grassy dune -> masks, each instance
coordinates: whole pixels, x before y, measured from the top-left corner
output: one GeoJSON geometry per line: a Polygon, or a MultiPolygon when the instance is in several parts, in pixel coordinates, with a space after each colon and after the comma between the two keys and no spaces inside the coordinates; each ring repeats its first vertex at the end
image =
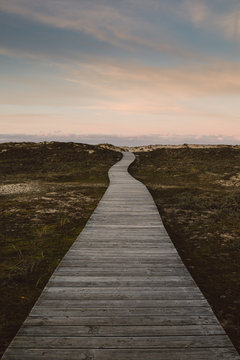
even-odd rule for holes
{"type": "Polygon", "coordinates": [[[240,214],[240,148],[228,146],[207,148],[191,148],[187,146],[179,148],[164,148],[148,152],[136,152],[137,161],[130,167],[130,172],[147,186],[153,196],[168,232],[171,238],[192,275],[210,303],[223,326],[231,338],[236,347],[240,350],[240,214]]]}
{"type": "Polygon", "coordinates": [[[61,259],[82,229],[104,192],[108,185],[107,171],[113,164],[121,158],[121,154],[101,147],[81,144],[67,143],[9,143],[0,145],[0,288],[1,292],[0,305],[0,356],[20,326],[38,297],[51,274],[61,259]]]}
{"type": "MultiPolygon", "coordinates": [[[[41,292],[49,277],[65,253],[82,229],[104,192],[108,184],[107,172],[110,166],[120,159],[121,155],[105,144],[101,147],[70,143],[13,143],[0,145],[0,227],[0,277],[1,297],[0,302],[1,314],[0,344],[2,352],[16,332],[41,292]]],[[[210,303],[222,324],[239,350],[240,346],[240,227],[240,147],[191,148],[184,146],[177,148],[165,147],[146,152],[144,147],[141,152],[136,152],[137,159],[130,169],[132,174],[147,185],[155,200],[166,227],[183,260],[210,303]]]]}

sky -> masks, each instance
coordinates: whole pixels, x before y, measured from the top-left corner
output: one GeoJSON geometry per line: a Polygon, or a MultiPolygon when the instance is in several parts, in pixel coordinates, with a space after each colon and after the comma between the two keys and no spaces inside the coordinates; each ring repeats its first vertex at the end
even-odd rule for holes
{"type": "Polygon", "coordinates": [[[1,0],[0,5],[0,142],[8,141],[29,140],[39,141],[44,140],[78,141],[91,143],[108,142],[124,145],[138,145],[156,143],[217,143],[240,144],[240,0],[67,0],[1,0]]]}

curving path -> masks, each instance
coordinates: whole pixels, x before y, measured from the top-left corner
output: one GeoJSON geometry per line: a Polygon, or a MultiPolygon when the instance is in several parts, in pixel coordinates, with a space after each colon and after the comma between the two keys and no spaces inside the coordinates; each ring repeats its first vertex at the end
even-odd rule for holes
{"type": "Polygon", "coordinates": [[[22,327],[3,356],[4,360],[46,359],[63,360],[187,360],[236,360],[240,358],[212,311],[210,307],[180,259],[162,223],[152,198],[145,186],[129,175],[127,168],[134,159],[133,153],[124,153],[123,159],[109,170],[110,184],[106,192],[81,234],[60,263],[22,327]]]}

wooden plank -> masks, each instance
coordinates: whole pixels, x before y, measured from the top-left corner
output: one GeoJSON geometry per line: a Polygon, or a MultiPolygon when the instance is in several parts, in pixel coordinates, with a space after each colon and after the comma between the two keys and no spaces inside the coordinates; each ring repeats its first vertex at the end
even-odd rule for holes
{"type": "Polygon", "coordinates": [[[45,326],[43,325],[54,326],[61,325],[65,326],[74,325],[91,325],[95,326],[99,325],[124,326],[135,326],[139,325],[154,326],[173,326],[196,325],[219,324],[215,316],[211,315],[202,316],[198,315],[178,316],[172,314],[170,315],[152,316],[146,315],[118,317],[116,315],[107,317],[105,316],[100,317],[68,316],[64,315],[59,317],[60,314],[48,316],[44,316],[41,312],[40,315],[36,316],[30,315],[26,320],[24,324],[26,325],[45,326]]]}
{"type": "Polygon", "coordinates": [[[142,249],[132,249],[126,248],[128,249],[122,249],[118,247],[111,249],[110,248],[104,249],[101,248],[96,250],[96,249],[90,250],[92,249],[86,249],[88,248],[77,250],[79,249],[69,250],[67,255],[70,256],[81,257],[83,254],[85,257],[92,256],[97,256],[101,257],[108,256],[113,256],[113,257],[118,255],[119,257],[123,256],[132,257],[134,256],[143,257],[151,256],[149,257],[164,257],[170,255],[177,256],[177,254],[176,250],[169,247],[170,248],[160,248],[150,249],[146,248],[142,249]]]}
{"type": "Polygon", "coordinates": [[[194,287],[178,287],[176,288],[172,287],[156,288],[146,287],[142,288],[136,287],[129,288],[107,287],[85,288],[69,287],[47,287],[41,295],[43,299],[74,299],[103,299],[144,299],[160,300],[173,299],[171,300],[178,299],[182,300],[187,299],[203,299],[204,297],[197,288],[193,286],[194,287]]]}
{"type": "Polygon", "coordinates": [[[178,258],[175,253],[159,254],[151,255],[145,254],[147,255],[142,255],[136,254],[135,256],[132,254],[126,255],[121,255],[120,253],[118,257],[116,253],[115,255],[107,254],[103,255],[100,253],[93,255],[89,255],[87,254],[85,255],[81,253],[81,255],[77,255],[69,254],[65,257],[65,260],[74,260],[85,261],[85,262],[89,261],[117,263],[128,262],[138,262],[143,263],[141,262],[153,264],[163,261],[161,260],[168,261],[172,261],[178,260],[178,258]]]}
{"type": "Polygon", "coordinates": [[[95,307],[101,308],[101,307],[105,308],[109,307],[111,308],[115,307],[122,308],[136,308],[140,307],[155,308],[164,307],[162,308],[171,307],[195,307],[202,306],[210,307],[205,299],[197,300],[162,300],[110,300],[109,299],[105,300],[97,300],[93,299],[85,300],[44,300],[40,297],[38,300],[37,305],[40,307],[49,307],[71,309],[71,308],[88,307],[88,308],[95,307]]]}
{"type": "Polygon", "coordinates": [[[155,348],[159,349],[164,348],[178,348],[189,347],[193,348],[204,347],[231,347],[231,343],[225,335],[197,336],[172,336],[138,337],[107,337],[87,336],[62,337],[28,336],[22,336],[20,335],[15,338],[11,344],[12,348],[45,348],[71,349],[92,348],[122,349],[120,348],[129,349],[133,348],[138,349],[155,348]]]}
{"type": "Polygon", "coordinates": [[[41,316],[45,317],[49,316],[68,316],[72,317],[74,316],[99,317],[104,316],[102,317],[124,316],[128,317],[133,316],[159,316],[163,315],[176,316],[209,316],[213,315],[212,310],[208,307],[189,307],[174,307],[150,308],[146,307],[142,308],[138,307],[134,308],[100,308],[66,308],[49,308],[37,306],[31,312],[30,316],[41,316]]]}
{"type": "Polygon", "coordinates": [[[68,286],[69,287],[75,286],[73,287],[161,287],[166,286],[170,287],[172,286],[177,287],[190,286],[194,285],[193,279],[186,277],[188,278],[182,277],[176,278],[169,276],[167,280],[166,276],[161,279],[157,280],[153,279],[146,279],[148,278],[137,279],[134,277],[131,279],[119,279],[117,276],[117,279],[98,277],[91,279],[90,277],[84,278],[80,276],[56,276],[50,280],[48,286],[64,287],[68,286]]]}
{"type": "Polygon", "coordinates": [[[119,276],[119,274],[130,276],[136,276],[136,274],[140,276],[147,275],[147,276],[151,275],[155,276],[158,275],[159,277],[169,275],[188,275],[187,269],[182,266],[178,267],[163,267],[159,268],[154,266],[150,268],[151,267],[140,267],[136,268],[132,267],[128,267],[123,269],[121,265],[118,267],[113,267],[97,268],[99,269],[93,268],[88,268],[77,266],[68,267],[62,266],[54,273],[60,276],[65,276],[73,274],[77,276],[80,275],[91,276],[95,276],[99,275],[103,277],[104,276],[108,276],[110,275],[115,276],[119,276]]]}
{"type": "Polygon", "coordinates": [[[217,325],[206,325],[172,326],[90,326],[36,326],[25,325],[18,334],[21,336],[36,336],[67,337],[90,336],[103,336],[116,337],[121,336],[140,337],[163,336],[196,336],[219,335],[224,334],[224,330],[217,325]]]}
{"type": "Polygon", "coordinates": [[[117,349],[71,349],[71,354],[68,349],[51,349],[47,348],[37,349],[15,349],[10,348],[5,355],[4,360],[18,360],[22,359],[27,360],[29,359],[40,360],[44,359],[49,360],[70,360],[70,355],[72,360],[147,360],[239,360],[239,356],[234,348],[221,348],[217,347],[205,348],[189,348],[187,347],[183,349],[179,348],[174,349],[170,348],[160,349],[117,349]]]}
{"type": "Polygon", "coordinates": [[[122,263],[122,269],[129,268],[140,268],[151,269],[155,267],[158,268],[164,268],[183,267],[183,265],[180,261],[173,259],[169,260],[165,259],[163,259],[160,261],[150,262],[152,261],[129,261],[115,262],[110,260],[106,262],[99,260],[92,260],[88,261],[73,259],[63,259],[61,264],[65,267],[85,267],[86,269],[91,268],[96,268],[94,269],[100,268],[104,269],[111,268],[120,268],[122,263]]]}
{"type": "MultiPolygon", "coordinates": [[[[74,250],[79,250],[83,251],[86,249],[93,249],[97,252],[97,249],[102,250],[114,249],[117,253],[118,249],[119,243],[107,241],[102,241],[98,240],[96,241],[86,242],[79,245],[71,249],[74,250]]],[[[144,250],[160,248],[165,249],[171,249],[171,247],[167,245],[163,244],[157,244],[160,242],[151,243],[150,245],[150,242],[146,248],[146,243],[142,242],[143,243],[137,242],[130,241],[126,242],[121,242],[121,248],[124,249],[140,249],[144,250]]]]}
{"type": "Polygon", "coordinates": [[[65,266],[78,266],[93,267],[97,268],[99,266],[110,266],[118,264],[122,264],[123,267],[127,266],[136,267],[134,266],[154,265],[158,266],[167,267],[165,266],[172,267],[178,265],[182,265],[182,263],[180,259],[176,258],[168,259],[170,258],[154,259],[135,259],[118,259],[114,260],[110,258],[108,259],[110,260],[102,259],[97,259],[99,260],[91,259],[88,260],[84,259],[81,260],[77,259],[63,259],[61,263],[65,266]]]}

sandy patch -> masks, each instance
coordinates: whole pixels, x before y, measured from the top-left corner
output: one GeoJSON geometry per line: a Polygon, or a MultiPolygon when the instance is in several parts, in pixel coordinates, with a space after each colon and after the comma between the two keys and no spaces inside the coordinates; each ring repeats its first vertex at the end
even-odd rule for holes
{"type": "Polygon", "coordinates": [[[34,192],[39,192],[40,190],[40,188],[38,184],[34,183],[17,183],[15,184],[8,184],[0,185],[0,195],[1,195],[22,194],[34,192]]]}
{"type": "Polygon", "coordinates": [[[57,210],[59,209],[50,209],[52,208],[48,209],[36,210],[36,213],[47,214],[53,214],[59,211],[57,210]]]}
{"type": "Polygon", "coordinates": [[[224,186],[228,187],[232,186],[236,186],[239,187],[240,185],[240,173],[239,173],[235,175],[230,178],[231,179],[225,180],[217,180],[216,183],[217,183],[224,186]]]}

